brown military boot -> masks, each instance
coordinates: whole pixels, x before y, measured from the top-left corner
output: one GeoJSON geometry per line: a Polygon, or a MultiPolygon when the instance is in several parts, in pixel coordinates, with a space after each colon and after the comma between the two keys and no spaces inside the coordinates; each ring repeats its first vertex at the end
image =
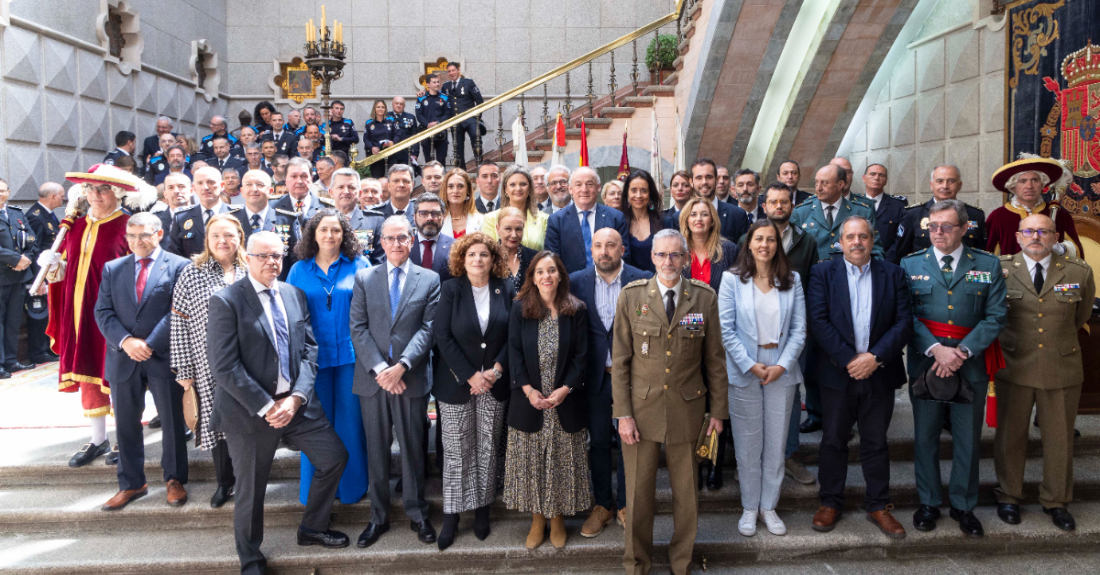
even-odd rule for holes
{"type": "Polygon", "coordinates": [[[890,513],[892,505],[882,510],[868,513],[867,516],[868,521],[876,524],[883,533],[889,537],[897,539],[905,538],[906,534],[904,527],[890,513]]]}
{"type": "Polygon", "coordinates": [[[143,485],[141,488],[134,490],[121,490],[100,508],[104,511],[112,511],[121,509],[131,502],[144,496],[148,493],[147,485],[143,485]]]}
{"type": "Polygon", "coordinates": [[[613,522],[615,517],[611,510],[597,504],[594,508],[588,518],[583,525],[581,531],[582,536],[588,538],[593,538],[599,535],[603,531],[605,527],[613,522]]]}

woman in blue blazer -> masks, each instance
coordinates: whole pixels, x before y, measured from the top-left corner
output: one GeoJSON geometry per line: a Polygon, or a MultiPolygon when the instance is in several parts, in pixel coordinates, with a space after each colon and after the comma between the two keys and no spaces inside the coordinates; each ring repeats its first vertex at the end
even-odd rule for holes
{"type": "Polygon", "coordinates": [[[804,294],[798,273],[793,271],[783,250],[780,232],[770,220],[758,220],[748,229],[746,248],[739,254],[735,267],[723,275],[719,296],[719,313],[730,381],[729,402],[744,513],[737,526],[743,536],[754,536],[758,517],[762,518],[769,532],[778,535],[786,534],[786,528],[775,512],[784,475],[784,451],[795,389],[803,380],[798,358],[806,342],[806,317],[804,294]]]}

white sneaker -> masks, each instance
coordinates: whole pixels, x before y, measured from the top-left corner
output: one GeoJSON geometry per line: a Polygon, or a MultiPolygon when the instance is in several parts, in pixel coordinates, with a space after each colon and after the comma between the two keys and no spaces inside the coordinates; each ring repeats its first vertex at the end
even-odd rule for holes
{"type": "Polygon", "coordinates": [[[771,534],[779,536],[785,535],[787,531],[784,523],[778,516],[774,510],[761,510],[761,517],[766,527],[771,534]]]}
{"type": "Polygon", "coordinates": [[[755,536],[758,513],[756,510],[744,510],[743,514],[738,523],[738,530],[741,535],[748,537],[755,536]]]}

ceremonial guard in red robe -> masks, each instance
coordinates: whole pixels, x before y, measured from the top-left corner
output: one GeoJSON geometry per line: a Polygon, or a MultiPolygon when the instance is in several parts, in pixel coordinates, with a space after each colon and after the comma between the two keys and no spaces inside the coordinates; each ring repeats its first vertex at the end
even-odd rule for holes
{"type": "Polygon", "coordinates": [[[1057,160],[1030,156],[1007,164],[996,171],[992,177],[994,188],[1012,194],[1011,200],[993,211],[987,218],[987,251],[997,255],[1012,255],[1022,251],[1015,237],[1021,220],[1031,215],[1040,214],[1050,217],[1055,223],[1059,242],[1071,242],[1077,253],[1070,254],[1083,259],[1083,248],[1071,214],[1056,201],[1045,202],[1041,193],[1048,186],[1052,188],[1068,183],[1072,177],[1057,160]]]}

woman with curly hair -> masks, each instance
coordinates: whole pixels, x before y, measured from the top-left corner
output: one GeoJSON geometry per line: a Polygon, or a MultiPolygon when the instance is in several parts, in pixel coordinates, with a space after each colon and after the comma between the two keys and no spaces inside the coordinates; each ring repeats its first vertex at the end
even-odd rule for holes
{"type": "Polygon", "coordinates": [[[271,114],[277,111],[270,101],[265,101],[258,102],[254,108],[253,118],[255,122],[254,127],[257,132],[261,137],[264,133],[274,131],[270,123],[271,114]]]}
{"type": "Polygon", "coordinates": [[[437,345],[433,392],[441,410],[443,453],[443,491],[444,521],[437,543],[441,551],[453,544],[460,513],[475,510],[474,534],[483,541],[490,533],[489,510],[496,494],[498,467],[498,449],[503,431],[505,408],[511,390],[506,376],[509,315],[515,294],[513,283],[505,279],[509,273],[502,248],[482,232],[469,232],[455,242],[450,250],[449,266],[453,279],[442,284],[432,330],[437,345]]]}
{"type": "MultiPolygon", "coordinates": [[[[317,359],[318,368],[314,389],[328,419],[347,449],[349,456],[336,496],[345,504],[358,502],[367,491],[367,468],[365,439],[359,400],[352,392],[354,375],[355,355],[350,332],[350,306],[356,273],[370,265],[347,218],[335,209],[327,208],[317,212],[306,224],[295,250],[299,260],[290,270],[286,281],[305,292],[312,327],[318,350],[317,359]]],[[[305,505],[315,468],[303,452],[301,459],[300,501],[305,505]]]]}

